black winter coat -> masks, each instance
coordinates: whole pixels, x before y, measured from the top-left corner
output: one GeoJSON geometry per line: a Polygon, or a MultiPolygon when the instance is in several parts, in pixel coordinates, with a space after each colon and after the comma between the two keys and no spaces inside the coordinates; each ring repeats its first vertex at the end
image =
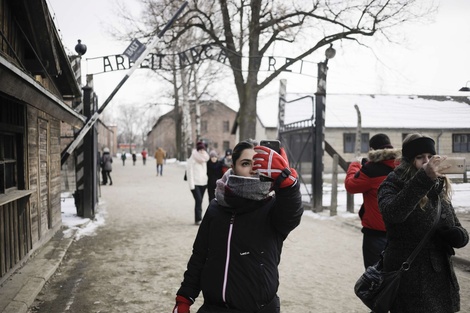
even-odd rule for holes
{"type": "MultiPolygon", "coordinates": [[[[224,207],[218,204],[216,199],[212,200],[204,216],[193,246],[193,252],[184,275],[184,280],[177,294],[194,300],[202,290],[205,304],[231,308],[248,313],[258,312],[276,296],[279,284],[278,266],[284,241],[290,232],[299,225],[303,211],[298,183],[293,186],[277,191],[275,197],[260,201],[241,199],[236,208],[224,207]]],[[[265,313],[274,313],[269,310],[265,313]]]]}
{"type": "MultiPolygon", "coordinates": [[[[379,189],[378,194],[379,207],[387,229],[388,244],[384,256],[384,271],[397,270],[410,255],[432,225],[437,212],[437,194],[442,188],[442,184],[438,187],[426,174],[421,168],[410,180],[406,182],[400,179],[401,168],[397,168],[394,172],[390,173],[379,189]],[[420,208],[418,203],[426,194],[429,199],[425,207],[420,208]]],[[[391,312],[408,313],[440,313],[459,312],[460,306],[459,285],[455,275],[451,257],[453,253],[453,248],[443,240],[437,231],[422,249],[412,264],[410,269],[403,274],[397,297],[391,312]]],[[[438,229],[455,226],[461,230],[461,241],[453,247],[462,247],[468,243],[468,233],[461,225],[451,204],[441,199],[441,216],[437,226],[438,229]]]]}
{"type": "Polygon", "coordinates": [[[221,178],[223,174],[222,169],[223,165],[221,161],[217,160],[216,162],[212,162],[212,160],[208,160],[210,161],[207,161],[207,171],[208,181],[207,185],[209,196],[213,195],[210,199],[214,198],[216,186],[216,181],[221,178]]]}

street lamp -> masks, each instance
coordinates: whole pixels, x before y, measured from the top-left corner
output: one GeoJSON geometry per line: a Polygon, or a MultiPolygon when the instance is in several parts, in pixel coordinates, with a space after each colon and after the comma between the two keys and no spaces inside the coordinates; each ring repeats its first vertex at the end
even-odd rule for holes
{"type": "Polygon", "coordinates": [[[80,56],[84,55],[85,54],[87,50],[87,46],[83,44],[82,44],[80,39],[78,39],[78,42],[76,46],[75,45],[75,50],[79,55],[80,56]]]}
{"type": "Polygon", "coordinates": [[[468,92],[470,91],[470,87],[468,87],[468,84],[470,81],[467,81],[466,84],[466,86],[459,89],[459,91],[468,92]]]}
{"type": "Polygon", "coordinates": [[[326,58],[326,62],[330,59],[334,58],[335,54],[336,54],[336,50],[333,48],[333,44],[330,44],[330,47],[326,49],[325,54],[326,58]]]}

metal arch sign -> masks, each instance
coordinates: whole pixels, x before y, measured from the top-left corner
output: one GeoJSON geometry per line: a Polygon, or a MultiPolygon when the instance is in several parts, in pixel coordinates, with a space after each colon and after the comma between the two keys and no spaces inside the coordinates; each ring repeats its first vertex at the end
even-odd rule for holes
{"type": "MultiPolygon", "coordinates": [[[[206,60],[212,60],[227,65],[228,54],[229,52],[217,45],[213,44],[204,44],[192,47],[184,51],[174,54],[149,53],[138,68],[149,69],[155,71],[159,70],[170,71],[170,67],[165,65],[165,58],[176,55],[180,69],[190,65],[199,63],[206,60]]],[[[116,71],[130,69],[134,64],[134,58],[133,53],[138,52],[139,48],[139,44],[146,48],[136,38],[123,54],[110,55],[86,59],[88,63],[88,68],[93,68],[92,74],[99,74],[116,71]]],[[[261,64],[260,71],[270,72],[275,70],[286,63],[294,59],[291,58],[276,56],[261,57],[261,64]]],[[[303,60],[299,60],[283,71],[306,75],[310,73],[316,74],[317,68],[317,63],[307,61],[303,60]]]]}

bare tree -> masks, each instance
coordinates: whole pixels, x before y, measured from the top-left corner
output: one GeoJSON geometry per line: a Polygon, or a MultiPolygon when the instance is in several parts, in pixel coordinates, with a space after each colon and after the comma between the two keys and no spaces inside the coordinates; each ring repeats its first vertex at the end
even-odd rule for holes
{"type": "Polygon", "coordinates": [[[142,110],[136,110],[136,108],[128,104],[120,104],[118,109],[120,113],[117,119],[117,123],[119,126],[118,136],[124,143],[128,143],[130,148],[129,152],[132,152],[132,144],[143,144],[140,140],[141,126],[143,118],[142,110]]]}
{"type": "MultiPolygon", "coordinates": [[[[256,137],[256,117],[257,97],[259,92],[290,66],[310,55],[321,48],[340,40],[351,40],[360,43],[362,38],[380,35],[389,38],[390,30],[399,24],[418,19],[430,13],[434,7],[433,3],[414,0],[351,0],[347,1],[319,0],[308,1],[302,0],[285,1],[279,0],[209,0],[201,1],[193,0],[184,13],[179,24],[175,25],[178,29],[172,40],[176,40],[195,28],[203,31],[200,41],[217,45],[227,54],[240,104],[238,122],[240,129],[240,139],[256,137]],[[259,73],[262,59],[266,53],[275,44],[286,46],[295,45],[297,53],[260,80],[259,73]],[[299,43],[298,37],[309,38],[299,43]]],[[[157,0],[145,0],[145,2],[162,2],[157,0]]]]}
{"type": "MultiPolygon", "coordinates": [[[[199,62],[188,67],[182,66],[178,62],[177,56],[180,51],[187,50],[196,42],[200,41],[204,34],[201,30],[194,28],[175,38],[171,31],[167,32],[167,38],[160,42],[157,47],[157,53],[167,56],[161,60],[162,66],[154,72],[166,82],[173,86],[165,95],[170,98],[174,98],[175,103],[174,116],[176,131],[177,155],[179,159],[184,159],[193,146],[194,142],[200,139],[200,114],[196,114],[196,137],[192,138],[190,107],[190,100],[194,100],[195,111],[199,113],[199,101],[203,96],[211,98],[210,86],[219,79],[221,73],[219,69],[220,64],[208,62],[199,62]]],[[[154,37],[172,16],[181,3],[169,0],[141,0],[143,8],[140,18],[132,17],[124,3],[120,3],[119,15],[127,25],[124,30],[114,30],[114,36],[122,40],[128,40],[134,37],[145,41],[154,37]]]]}

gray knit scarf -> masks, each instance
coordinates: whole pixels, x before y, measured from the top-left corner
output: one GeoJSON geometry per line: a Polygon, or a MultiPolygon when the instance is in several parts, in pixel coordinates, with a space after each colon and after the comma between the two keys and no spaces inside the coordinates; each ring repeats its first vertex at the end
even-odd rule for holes
{"type": "Polygon", "coordinates": [[[264,200],[270,196],[270,190],[272,182],[268,181],[266,182],[260,181],[259,177],[250,177],[238,176],[233,173],[232,169],[230,169],[215,183],[217,184],[216,191],[216,198],[219,204],[228,207],[234,207],[230,204],[234,201],[227,200],[230,198],[239,198],[257,201],[264,200]]]}

